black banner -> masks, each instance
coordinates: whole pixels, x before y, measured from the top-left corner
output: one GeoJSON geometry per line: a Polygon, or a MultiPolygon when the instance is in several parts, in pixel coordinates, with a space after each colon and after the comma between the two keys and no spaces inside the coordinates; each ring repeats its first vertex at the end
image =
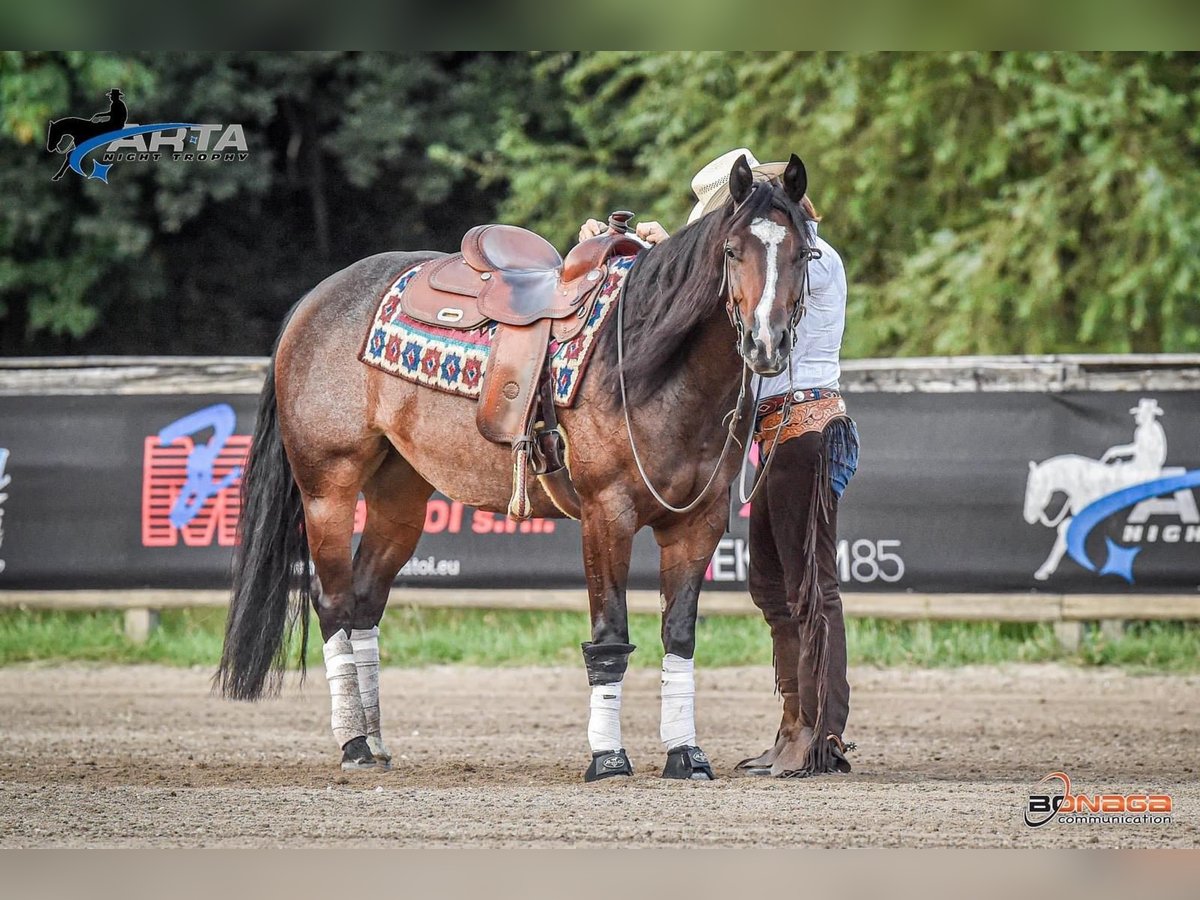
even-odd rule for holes
{"type": "MultiPolygon", "coordinates": [[[[1125,393],[864,393],[846,398],[863,438],[860,466],[841,503],[839,573],[846,590],[948,592],[1045,591],[1099,593],[1157,592],[1192,593],[1200,589],[1200,392],[1151,390],[1125,393]]],[[[238,514],[237,482],[254,423],[256,397],[185,395],[0,397],[0,589],[59,589],[224,587],[238,514]]],[[[397,583],[449,587],[582,587],[580,531],[574,522],[535,520],[519,524],[438,497],[428,505],[425,536],[397,583]]],[[[733,531],[723,540],[708,570],[710,588],[745,588],[747,509],[735,510],[733,531]]],[[[657,588],[657,546],[645,531],[636,544],[630,586],[657,588]]]]}

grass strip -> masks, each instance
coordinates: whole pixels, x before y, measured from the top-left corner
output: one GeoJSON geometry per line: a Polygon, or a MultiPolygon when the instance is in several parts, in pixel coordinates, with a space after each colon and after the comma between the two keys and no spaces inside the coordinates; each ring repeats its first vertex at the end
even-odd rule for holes
{"type": "MultiPolygon", "coordinates": [[[[1060,661],[1082,665],[1112,665],[1137,671],[1200,672],[1200,622],[1133,622],[1119,639],[1109,640],[1096,629],[1088,629],[1078,652],[1067,652],[1056,641],[1051,626],[1044,623],[948,622],[906,622],[875,619],[847,620],[849,659],[855,665],[939,667],[1016,662],[1060,661]]],[[[381,657],[386,666],[416,666],[459,663],[484,666],[581,664],[579,644],[589,636],[586,613],[559,612],[462,610],[397,607],[388,610],[381,627],[381,657]]],[[[121,612],[0,611],[0,665],[39,661],[80,661],[114,663],[156,663],[181,666],[215,666],[220,656],[224,617],[223,609],[164,611],[159,627],[145,644],[136,644],[125,638],[121,612]]],[[[769,664],[772,658],[766,625],[756,617],[702,617],[697,629],[697,662],[704,667],[769,664]]],[[[658,667],[661,654],[658,616],[634,615],[630,617],[631,640],[641,649],[631,657],[632,666],[658,667]]],[[[321,666],[320,641],[314,630],[306,656],[311,667],[321,666]]]]}

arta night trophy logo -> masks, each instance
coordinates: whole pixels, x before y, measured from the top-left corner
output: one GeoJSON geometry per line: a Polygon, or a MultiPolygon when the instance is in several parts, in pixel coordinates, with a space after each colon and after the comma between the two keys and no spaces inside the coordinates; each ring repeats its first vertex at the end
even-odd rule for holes
{"type": "Polygon", "coordinates": [[[1090,573],[1116,575],[1133,584],[1133,561],[1143,548],[1141,542],[1200,543],[1200,514],[1193,491],[1200,487],[1200,470],[1166,466],[1167,436],[1159,420],[1165,413],[1154,398],[1143,398],[1129,411],[1135,421],[1133,442],[1109,447],[1098,460],[1076,454],[1064,454],[1041,462],[1030,461],[1024,512],[1026,522],[1057,529],[1057,537],[1048,557],[1033,577],[1043,582],[1057,570],[1064,554],[1090,573]],[[1107,557],[1100,566],[1089,557],[1086,547],[1089,534],[1105,519],[1130,508],[1122,534],[1123,544],[1105,536],[1107,557]],[[1146,524],[1151,516],[1170,516],[1177,521],[1163,525],[1146,524]],[[1056,516],[1049,513],[1056,494],[1066,495],[1056,516]]]}
{"type": "Polygon", "coordinates": [[[224,125],[174,122],[130,125],[122,91],[115,88],[107,92],[109,108],[88,118],[68,117],[52,120],[48,125],[46,152],[61,154],[66,158],[52,180],[59,181],[69,168],[87,181],[94,179],[107,183],[109,171],[115,161],[158,161],[168,149],[173,160],[240,162],[249,156],[243,129],[240,124],[224,125]],[[90,172],[83,169],[89,155],[103,149],[102,160],[92,159],[90,172]],[[209,142],[219,132],[219,136],[209,149],[209,142]],[[186,149],[194,144],[194,150],[186,149]]]}

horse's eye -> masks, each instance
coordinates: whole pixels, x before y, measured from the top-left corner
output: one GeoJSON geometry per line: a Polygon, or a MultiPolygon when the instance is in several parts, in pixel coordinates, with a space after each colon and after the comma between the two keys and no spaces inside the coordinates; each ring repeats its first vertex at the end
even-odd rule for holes
{"type": "Polygon", "coordinates": [[[730,246],[725,246],[725,255],[730,259],[736,259],[737,255],[734,249],[730,246]]]}

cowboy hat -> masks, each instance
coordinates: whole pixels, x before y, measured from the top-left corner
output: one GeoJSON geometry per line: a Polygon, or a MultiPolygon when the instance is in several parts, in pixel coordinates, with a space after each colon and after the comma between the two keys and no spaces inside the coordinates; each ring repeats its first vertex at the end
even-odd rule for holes
{"type": "Polygon", "coordinates": [[[690,212],[687,222],[691,224],[706,214],[718,208],[730,198],[728,183],[732,167],[739,157],[745,156],[755,180],[760,181],[781,177],[788,166],[787,162],[760,163],[749,149],[739,148],[721,155],[704,166],[692,179],[691,186],[698,201],[690,212]]]}
{"type": "Polygon", "coordinates": [[[1152,398],[1143,398],[1139,400],[1137,407],[1130,408],[1129,413],[1135,415],[1142,413],[1149,413],[1156,417],[1164,415],[1164,410],[1158,405],[1156,400],[1152,398]]]}

